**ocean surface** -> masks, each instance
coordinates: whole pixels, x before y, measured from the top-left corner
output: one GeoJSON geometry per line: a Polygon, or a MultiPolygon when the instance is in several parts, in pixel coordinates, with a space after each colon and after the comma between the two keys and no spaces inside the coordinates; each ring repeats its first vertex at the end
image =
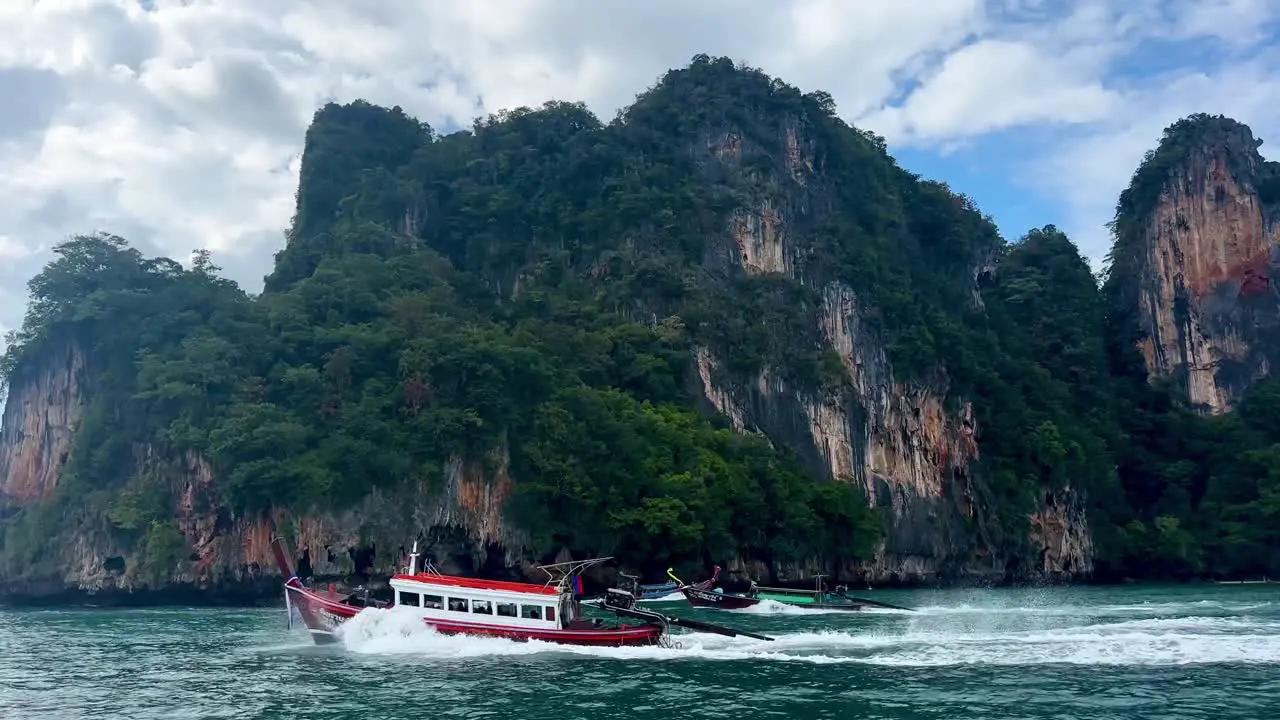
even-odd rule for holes
{"type": "Polygon", "coordinates": [[[0,610],[0,718],[289,718],[297,720],[431,718],[661,718],[1056,719],[1201,718],[1251,720],[1280,716],[1280,585],[1185,587],[1059,588],[1030,591],[863,591],[863,595],[918,608],[918,612],[819,613],[777,605],[745,611],[694,610],[673,601],[648,607],[772,634],[776,642],[683,633],[674,648],[588,649],[439,635],[394,613],[372,610],[355,619],[337,646],[315,647],[298,622],[289,631],[283,604],[278,609],[0,610]]]}

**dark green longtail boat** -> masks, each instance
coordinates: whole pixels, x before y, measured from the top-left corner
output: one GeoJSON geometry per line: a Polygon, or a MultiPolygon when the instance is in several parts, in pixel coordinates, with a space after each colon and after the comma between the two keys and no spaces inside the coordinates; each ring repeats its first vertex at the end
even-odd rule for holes
{"type": "MultiPolygon", "coordinates": [[[[735,583],[725,582],[716,587],[720,569],[718,565],[711,579],[695,585],[680,583],[680,589],[694,607],[714,607],[722,609],[741,609],[757,605],[763,601],[768,600],[796,607],[818,610],[833,610],[860,611],[869,606],[908,611],[913,609],[878,601],[848,595],[846,586],[840,585],[833,590],[828,590],[821,574],[814,576],[815,586],[813,590],[761,587],[750,581],[735,583]],[[744,587],[730,587],[740,584],[744,587]]],[[[674,580],[680,581],[668,570],[674,580]]]]}
{"type": "Polygon", "coordinates": [[[823,579],[827,576],[819,574],[814,576],[815,586],[813,590],[802,590],[782,588],[756,587],[756,596],[761,600],[769,600],[793,606],[818,610],[837,610],[860,611],[869,606],[908,611],[914,610],[905,607],[849,595],[847,586],[839,585],[829,591],[823,579]]]}

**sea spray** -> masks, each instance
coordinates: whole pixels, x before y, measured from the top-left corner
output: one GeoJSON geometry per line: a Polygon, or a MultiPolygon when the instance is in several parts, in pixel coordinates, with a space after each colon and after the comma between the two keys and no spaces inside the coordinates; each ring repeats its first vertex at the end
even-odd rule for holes
{"type": "MultiPolygon", "coordinates": [[[[853,629],[805,631],[777,634],[772,643],[697,633],[673,633],[674,647],[594,648],[437,633],[407,612],[365,609],[338,633],[345,649],[362,654],[408,655],[438,659],[547,655],[614,660],[691,661],[763,661],[825,664],[848,663],[905,667],[932,667],[962,665],[1124,665],[1147,666],[1228,663],[1280,663],[1280,619],[1200,616],[1134,619],[1053,625],[1058,616],[1027,624],[1027,616],[1018,612],[1012,620],[999,614],[1011,609],[1007,607],[985,613],[933,613],[921,618],[902,617],[896,624],[853,629]]],[[[814,618],[813,627],[823,623],[814,618]]]]}

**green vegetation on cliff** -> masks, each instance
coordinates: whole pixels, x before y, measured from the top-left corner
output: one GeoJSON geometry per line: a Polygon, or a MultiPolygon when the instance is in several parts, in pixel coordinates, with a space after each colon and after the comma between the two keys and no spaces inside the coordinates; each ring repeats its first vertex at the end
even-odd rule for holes
{"type": "MultiPolygon", "coordinates": [[[[146,261],[117,238],[96,236],[73,239],[57,248],[59,257],[33,283],[32,321],[9,352],[10,382],[20,381],[27,353],[47,342],[74,338],[94,360],[94,394],[52,504],[88,504],[125,536],[134,536],[149,568],[174,545],[164,478],[134,477],[134,452],[146,445],[204,453],[223,477],[226,500],[237,512],[258,513],[273,506],[330,508],[356,502],[372,488],[442,477],[450,458],[484,458],[509,447],[511,472],[518,479],[514,510],[544,553],[565,546],[617,554],[651,571],[670,561],[742,555],[781,560],[867,556],[877,537],[877,523],[851,485],[814,482],[789,458],[760,438],[717,428],[692,411],[680,377],[688,353],[679,326],[648,327],[568,307],[545,316],[501,311],[487,290],[457,272],[429,248],[410,248],[387,259],[359,253],[323,260],[315,274],[287,292],[250,300],[202,259],[189,272],[165,261],[146,261]]],[[[10,523],[4,545],[8,575],[37,559],[35,534],[59,531],[46,513],[30,511],[10,523]]]]}
{"type": "MultiPolygon", "coordinates": [[[[1099,539],[1109,547],[1108,566],[1135,576],[1199,575],[1276,575],[1280,570],[1280,457],[1279,436],[1266,419],[1280,410],[1280,381],[1270,380],[1252,387],[1236,413],[1207,418],[1187,407],[1183,377],[1158,378],[1148,385],[1146,367],[1138,346],[1144,339],[1139,319],[1141,294],[1153,292],[1148,246],[1150,218],[1170,185],[1206,173],[1215,157],[1225,159],[1227,171],[1242,188],[1256,188],[1265,219],[1272,211],[1264,206],[1280,199],[1280,163],[1263,161],[1257,150],[1261,143],[1247,126],[1229,118],[1200,113],[1180,119],[1165,129],[1157,147],[1148,152],[1118,200],[1112,227],[1114,240],[1101,293],[1107,312],[1103,333],[1109,358],[1115,435],[1111,443],[1122,481],[1123,500],[1104,509],[1110,519],[1099,539]]],[[[1174,299],[1173,316],[1184,322],[1189,298],[1184,287],[1174,299]]]]}
{"type": "Polygon", "coordinates": [[[1013,559],[1010,567],[1035,568],[1039,550],[1028,540],[1028,516],[1050,497],[1084,494],[1105,570],[1120,575],[1264,571],[1276,538],[1255,525],[1275,507],[1274,485],[1249,487],[1215,472],[1257,478],[1271,456],[1239,452],[1275,441],[1267,393],[1242,417],[1204,421],[1175,406],[1121,358],[1112,314],[1074,245],[1051,226],[1008,246],[966,198],[900,169],[876,136],[845,126],[825,93],[806,93],[727,60],[697,56],[689,67],[673,71],[609,125],[571,102],[505,111],[445,137],[401,112],[360,103],[322,108],[308,131],[296,217],[262,296],[253,299],[222,278],[205,254],[189,268],[141,256],[116,237],[71,239],[30,286],[33,304],[3,359],[4,377],[18,385],[53,343],[76,342],[91,360],[91,398],[56,495],[9,519],[0,552],[9,575],[31,565],[56,513],[99,517],[134,545],[148,572],[183,553],[164,479],[138,473],[140,451],[195,452],[212,461],[228,506],[237,514],[351,505],[373,489],[443,483],[459,459],[514,478],[507,520],[527,535],[530,555],[545,557],[562,548],[612,555],[649,572],[730,557],[827,565],[872,556],[885,522],[854,483],[825,480],[800,437],[737,432],[699,411],[693,348],[710,348],[729,387],[749,387],[765,369],[808,398],[850,392],[855,382],[817,324],[824,288],[843,284],[855,294],[872,342],[883,344],[897,380],[974,405],[981,453],[969,487],[979,505],[971,549],[1013,559]],[[1234,454],[1204,449],[1211,438],[1231,438],[1234,454]],[[741,266],[758,260],[771,273],[744,273],[741,266]]]}

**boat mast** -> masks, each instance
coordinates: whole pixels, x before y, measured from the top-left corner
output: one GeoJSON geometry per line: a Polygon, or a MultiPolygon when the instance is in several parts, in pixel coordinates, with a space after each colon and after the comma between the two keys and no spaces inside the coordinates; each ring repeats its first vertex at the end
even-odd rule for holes
{"type": "Polygon", "coordinates": [[[412,576],[417,574],[418,559],[419,555],[417,547],[417,541],[415,538],[409,557],[409,563],[406,574],[412,576]]]}
{"type": "Polygon", "coordinates": [[[822,579],[828,576],[825,574],[819,573],[814,575],[815,583],[815,589],[814,593],[815,601],[820,602],[824,599],[824,594],[822,588],[822,579]]]}

